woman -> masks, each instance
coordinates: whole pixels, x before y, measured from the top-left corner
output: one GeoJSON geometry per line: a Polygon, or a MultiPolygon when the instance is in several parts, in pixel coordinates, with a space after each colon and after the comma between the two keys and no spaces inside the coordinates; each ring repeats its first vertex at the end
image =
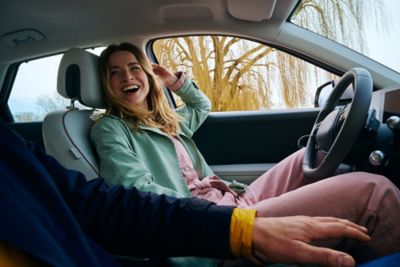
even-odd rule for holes
{"type": "Polygon", "coordinates": [[[400,218],[400,192],[392,183],[382,176],[366,173],[349,173],[318,181],[309,180],[303,176],[302,170],[303,150],[299,151],[285,159],[245,188],[240,192],[229,187],[213,173],[190,138],[206,118],[211,108],[210,102],[207,98],[184,73],[173,74],[161,66],[151,64],[143,52],[131,44],[123,43],[119,45],[111,45],[100,55],[100,65],[104,90],[108,106],[105,115],[100,118],[91,130],[91,137],[100,158],[100,173],[110,183],[123,185],[128,188],[135,186],[143,191],[150,191],[177,197],[195,196],[209,200],[221,205],[234,205],[239,207],[256,209],[257,216],[276,217],[295,215],[322,216],[332,216],[347,219],[367,227],[371,235],[371,242],[356,245],[349,240],[331,241],[323,245],[349,250],[361,261],[400,250],[400,233],[397,224],[400,218]],[[170,108],[161,86],[161,82],[179,96],[187,104],[176,111],[170,108]]]}

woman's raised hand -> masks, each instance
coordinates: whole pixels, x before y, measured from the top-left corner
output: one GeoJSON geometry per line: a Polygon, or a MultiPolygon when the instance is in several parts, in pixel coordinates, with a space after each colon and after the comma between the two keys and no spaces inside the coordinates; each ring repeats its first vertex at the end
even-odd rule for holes
{"type": "Polygon", "coordinates": [[[152,64],[153,70],[154,73],[161,79],[164,84],[164,86],[169,87],[175,83],[178,79],[178,77],[166,68],[160,65],[156,64],[152,64]]]}

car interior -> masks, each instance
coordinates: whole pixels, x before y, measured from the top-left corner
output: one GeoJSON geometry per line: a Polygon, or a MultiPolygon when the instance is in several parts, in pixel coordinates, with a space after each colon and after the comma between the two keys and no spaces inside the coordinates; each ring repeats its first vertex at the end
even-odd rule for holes
{"type": "MultiPolygon", "coordinates": [[[[329,73],[330,79],[316,80],[317,86],[309,84],[312,90],[308,93],[311,105],[293,108],[286,106],[275,108],[262,107],[257,110],[245,110],[213,111],[194,136],[194,141],[215,173],[228,182],[233,180],[248,184],[288,155],[302,147],[307,150],[303,173],[311,177],[320,178],[335,170],[339,172],[361,170],[385,175],[400,188],[400,73],[352,49],[291,22],[292,18],[304,1],[280,0],[196,0],[192,1],[172,0],[165,1],[149,0],[145,1],[135,0],[95,1],[18,1],[6,0],[0,3],[0,117],[24,137],[43,146],[47,153],[55,158],[65,167],[83,172],[88,180],[99,177],[98,159],[89,140],[89,131],[95,120],[93,114],[105,108],[98,70],[98,54],[93,53],[93,48],[104,47],[110,44],[128,41],[143,49],[154,62],[162,63],[161,58],[156,56],[156,41],[165,38],[184,38],[190,36],[211,36],[241,38],[265,45],[316,66],[329,73]],[[11,101],[23,64],[54,55],[61,56],[59,65],[51,68],[57,81],[53,90],[68,103],[45,113],[42,120],[18,120],[11,101]],[[321,165],[315,165],[316,152],[321,149],[325,152],[327,160],[321,165]]],[[[359,266],[396,266],[400,260],[400,252],[359,266]]],[[[176,101],[166,88],[170,102],[176,107],[176,101]]],[[[137,265],[151,266],[154,262],[136,262],[137,265]]],[[[25,92],[38,90],[32,86],[24,86],[25,92]]],[[[44,69],[42,74],[50,76],[50,70],[44,69]]],[[[267,84],[268,77],[261,79],[267,84]]],[[[277,97],[271,93],[272,100],[277,97]]]]}

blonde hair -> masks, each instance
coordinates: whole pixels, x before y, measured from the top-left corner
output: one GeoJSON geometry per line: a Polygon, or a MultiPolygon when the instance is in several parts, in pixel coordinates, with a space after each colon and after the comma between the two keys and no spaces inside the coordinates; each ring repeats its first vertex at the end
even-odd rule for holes
{"type": "Polygon", "coordinates": [[[122,43],[118,45],[114,44],[107,47],[100,55],[100,72],[102,85],[106,98],[107,106],[105,114],[112,114],[124,120],[135,129],[139,131],[139,124],[141,123],[149,127],[158,128],[169,135],[176,136],[179,128],[179,122],[180,118],[173,108],[170,107],[167,99],[164,93],[162,82],[153,72],[151,63],[147,57],[139,48],[132,44],[128,43],[122,43]],[[110,81],[111,79],[111,73],[109,63],[109,56],[118,51],[126,51],[131,53],[135,56],[148,78],[149,86],[149,93],[147,99],[149,110],[145,110],[132,104],[118,96],[111,87],[110,81]]]}

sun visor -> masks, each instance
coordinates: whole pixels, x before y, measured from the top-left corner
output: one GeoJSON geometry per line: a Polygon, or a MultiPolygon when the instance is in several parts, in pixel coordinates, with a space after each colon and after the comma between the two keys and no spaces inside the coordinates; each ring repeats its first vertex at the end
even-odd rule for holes
{"type": "Polygon", "coordinates": [[[238,19],[249,21],[254,21],[258,22],[263,20],[267,20],[271,18],[276,4],[276,0],[227,0],[228,10],[230,15],[238,19]]]}

